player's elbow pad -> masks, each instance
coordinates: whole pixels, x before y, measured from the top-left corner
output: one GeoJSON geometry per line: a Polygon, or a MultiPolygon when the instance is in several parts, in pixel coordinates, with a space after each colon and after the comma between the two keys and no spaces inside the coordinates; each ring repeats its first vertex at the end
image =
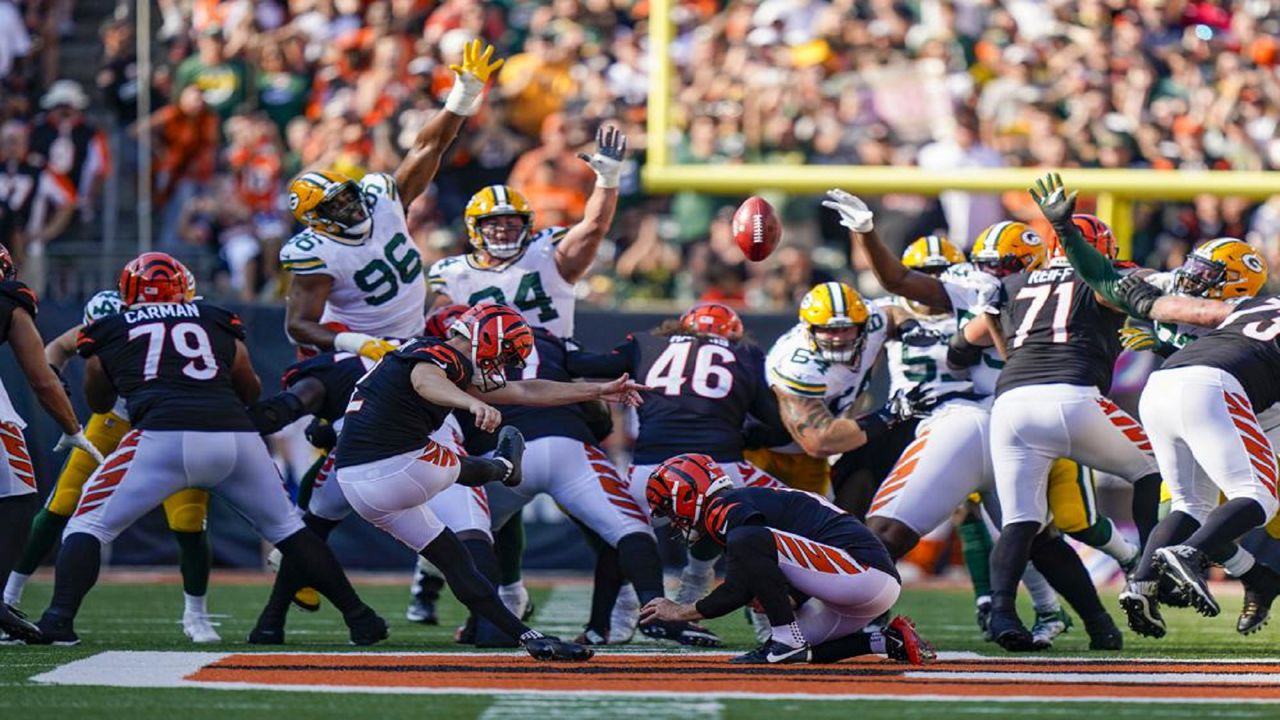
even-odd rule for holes
{"type": "Polygon", "coordinates": [[[949,344],[946,359],[948,365],[954,368],[967,368],[977,364],[980,360],[984,348],[969,342],[964,336],[963,332],[957,332],[952,338],[949,344]]]}

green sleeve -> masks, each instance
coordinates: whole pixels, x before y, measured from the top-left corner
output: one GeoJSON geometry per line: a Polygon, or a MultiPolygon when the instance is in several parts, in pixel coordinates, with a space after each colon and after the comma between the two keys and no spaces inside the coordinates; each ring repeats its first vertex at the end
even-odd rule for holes
{"type": "Polygon", "coordinates": [[[1117,307],[1127,307],[1126,303],[1115,291],[1116,284],[1124,277],[1115,268],[1112,260],[1087,243],[1073,222],[1063,227],[1054,226],[1054,230],[1061,242],[1066,256],[1082,279],[1108,302],[1117,307]]]}

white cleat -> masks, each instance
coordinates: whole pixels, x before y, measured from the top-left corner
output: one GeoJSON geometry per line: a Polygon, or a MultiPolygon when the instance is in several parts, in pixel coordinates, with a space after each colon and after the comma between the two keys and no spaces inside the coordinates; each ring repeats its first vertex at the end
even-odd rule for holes
{"type": "Polygon", "coordinates": [[[182,621],[184,633],[192,642],[199,644],[217,643],[223,641],[210,621],[208,615],[201,613],[194,613],[188,612],[183,615],[182,621]]]}

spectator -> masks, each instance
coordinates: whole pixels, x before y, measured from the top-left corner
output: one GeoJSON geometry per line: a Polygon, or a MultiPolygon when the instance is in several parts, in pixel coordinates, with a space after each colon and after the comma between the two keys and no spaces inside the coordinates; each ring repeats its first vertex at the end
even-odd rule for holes
{"type": "Polygon", "coordinates": [[[189,86],[194,86],[202,93],[205,104],[223,119],[229,118],[246,99],[246,71],[242,61],[226,53],[226,44],[222,28],[217,25],[208,25],[199,35],[197,42],[198,52],[181,63],[176,69],[173,101],[177,102],[182,91],[189,86]]]}
{"type": "Polygon", "coordinates": [[[28,162],[28,129],[21,121],[11,120],[0,126],[0,244],[10,251],[18,265],[22,266],[28,248],[39,247],[54,239],[66,229],[74,214],[76,190],[73,184],[66,178],[48,169],[28,162]]]}
{"type": "Polygon", "coordinates": [[[576,149],[585,143],[585,134],[579,130],[579,126],[569,127],[563,114],[553,113],[544,119],[541,137],[543,143],[520,156],[511,171],[508,183],[524,194],[535,211],[535,221],[540,228],[551,225],[574,224],[581,216],[586,200],[595,181],[594,173],[576,154],[576,149]],[[561,218],[570,222],[551,222],[552,217],[561,218]]]}
{"type": "Polygon", "coordinates": [[[40,105],[45,112],[36,118],[31,134],[30,147],[32,161],[71,181],[76,189],[74,195],[81,223],[88,225],[94,219],[96,202],[111,163],[105,136],[83,113],[89,104],[89,99],[79,84],[71,80],[58,80],[52,84],[41,100],[40,105]]]}
{"type": "Polygon", "coordinates": [[[189,85],[181,92],[177,104],[164,107],[157,111],[139,131],[152,131],[156,138],[153,168],[153,202],[156,207],[162,208],[160,240],[162,246],[173,248],[178,244],[178,217],[183,208],[213,179],[219,139],[217,115],[204,102],[205,95],[196,85],[189,85]]]}
{"type": "Polygon", "coordinates": [[[529,39],[523,51],[508,58],[500,73],[498,80],[501,91],[510,102],[511,111],[510,122],[516,130],[530,137],[538,135],[547,117],[561,110],[566,99],[577,91],[578,85],[572,76],[573,56],[581,40],[579,27],[566,19],[561,25],[536,34],[529,39]]]}

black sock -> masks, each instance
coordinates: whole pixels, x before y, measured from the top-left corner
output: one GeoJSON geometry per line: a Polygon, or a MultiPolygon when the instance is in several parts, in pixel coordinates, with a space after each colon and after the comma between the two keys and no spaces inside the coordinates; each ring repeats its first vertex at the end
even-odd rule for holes
{"type": "Polygon", "coordinates": [[[464,456],[458,456],[461,467],[457,481],[461,485],[475,487],[482,486],[490,482],[503,481],[510,469],[508,465],[495,459],[464,456]]]}
{"type": "Polygon", "coordinates": [[[190,532],[173,531],[180,550],[179,560],[184,592],[195,597],[203,597],[207,592],[210,568],[212,561],[212,552],[206,531],[190,532]]]}
{"type": "Polygon", "coordinates": [[[1133,483],[1132,514],[1139,538],[1139,546],[1144,547],[1159,519],[1159,513],[1161,478],[1158,473],[1153,473],[1140,478],[1133,483]]]}
{"type": "Polygon", "coordinates": [[[327,544],[308,528],[295,533],[276,545],[283,557],[276,584],[277,588],[287,581],[285,603],[303,586],[312,586],[331,602],[344,616],[348,616],[366,607],[360,599],[327,544]]]}
{"type": "Polygon", "coordinates": [[[74,620],[84,598],[97,581],[100,568],[101,544],[97,538],[87,533],[79,532],[65,537],[57,559],[53,597],[45,615],[74,620]]]}
{"type": "Polygon", "coordinates": [[[861,631],[843,637],[834,639],[812,647],[811,654],[814,663],[831,663],[847,658],[870,654],[874,652],[871,647],[872,634],[861,631]]]}
{"type": "Polygon", "coordinates": [[[479,571],[466,548],[453,532],[447,528],[423,549],[419,554],[440,569],[453,593],[473,614],[490,622],[503,632],[514,638],[523,638],[530,629],[510,612],[499,599],[493,586],[479,571]]]}
{"type": "Polygon", "coordinates": [[[522,515],[518,512],[499,528],[494,531],[494,549],[499,561],[500,573],[498,584],[504,586],[520,582],[522,578],[522,563],[526,540],[522,515]]]}
{"type": "Polygon", "coordinates": [[[315,515],[307,511],[303,517],[304,524],[323,540],[327,540],[332,531],[341,523],[341,520],[332,520],[315,515]]]}
{"type": "Polygon", "coordinates": [[[606,547],[598,552],[595,567],[590,616],[588,621],[587,628],[603,635],[611,628],[612,614],[621,588],[624,583],[617,549],[606,547]]]}
{"type": "Polygon", "coordinates": [[[0,498],[0,590],[7,582],[9,575],[21,557],[28,537],[32,520],[41,507],[36,492],[22,495],[0,498]]]}
{"type": "Polygon", "coordinates": [[[1031,559],[1035,566],[1044,576],[1057,593],[1065,599],[1083,619],[1089,619],[1105,612],[1093,582],[1077,553],[1068,545],[1061,535],[1039,539],[1033,544],[1031,559]]]}
{"type": "Polygon", "coordinates": [[[795,615],[789,591],[789,585],[777,562],[777,552],[773,536],[769,529],[762,526],[743,526],[731,530],[727,538],[726,565],[726,577],[746,587],[763,608],[772,626],[785,626],[795,621],[795,615]]]}
{"type": "Polygon", "coordinates": [[[1132,579],[1138,582],[1158,580],[1158,576],[1154,569],[1153,563],[1155,551],[1163,547],[1179,544],[1189,537],[1200,527],[1200,523],[1191,516],[1180,511],[1173,511],[1155,526],[1143,547],[1141,559],[1132,579]]]}
{"type": "Polygon", "coordinates": [[[618,541],[617,552],[622,573],[626,579],[632,583],[642,606],[651,600],[663,596],[663,581],[661,561],[659,556],[655,539],[645,532],[634,532],[623,537],[618,541]]]}
{"type": "Polygon", "coordinates": [[[1203,551],[1225,543],[1233,543],[1244,534],[1266,522],[1266,514],[1260,503],[1250,498],[1234,498],[1214,509],[1199,528],[1184,543],[1203,551]]]}
{"type": "MultiPolygon", "coordinates": [[[[498,561],[489,540],[480,538],[472,538],[461,541],[479,574],[492,586],[496,583],[499,575],[498,561]]],[[[495,640],[502,644],[516,641],[516,637],[501,637],[506,635],[485,617],[477,617],[475,631],[477,645],[482,646],[495,644],[495,640]]]]}
{"type": "Polygon", "coordinates": [[[1039,522],[1019,522],[1006,525],[995,543],[991,563],[992,608],[994,612],[1016,613],[1015,600],[1017,588],[1030,557],[1033,544],[1040,530],[1039,522]]]}

